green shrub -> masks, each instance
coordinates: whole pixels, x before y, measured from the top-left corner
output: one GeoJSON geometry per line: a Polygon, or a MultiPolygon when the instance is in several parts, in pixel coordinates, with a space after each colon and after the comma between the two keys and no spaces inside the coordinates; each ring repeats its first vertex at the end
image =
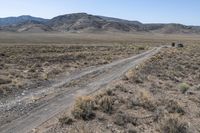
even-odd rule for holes
{"type": "Polygon", "coordinates": [[[183,94],[187,92],[187,90],[191,87],[186,83],[181,83],[180,85],[179,83],[179,88],[180,90],[183,94]]]}

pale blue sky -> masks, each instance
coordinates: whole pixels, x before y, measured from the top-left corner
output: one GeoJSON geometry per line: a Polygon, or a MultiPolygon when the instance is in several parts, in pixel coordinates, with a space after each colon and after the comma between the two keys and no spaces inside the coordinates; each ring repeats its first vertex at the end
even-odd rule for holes
{"type": "Polygon", "coordinates": [[[107,16],[121,18],[131,20],[137,20],[146,23],[168,23],[170,22],[187,24],[192,25],[200,25],[200,0],[0,0],[0,17],[16,16],[23,15],[30,15],[39,17],[50,18],[60,15],[64,14],[81,12],[85,12],[90,14],[107,16]]]}

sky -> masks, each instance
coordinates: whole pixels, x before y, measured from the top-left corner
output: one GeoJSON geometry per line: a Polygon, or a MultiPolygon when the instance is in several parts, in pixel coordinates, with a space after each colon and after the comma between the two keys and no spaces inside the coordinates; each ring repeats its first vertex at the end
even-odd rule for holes
{"type": "Polygon", "coordinates": [[[200,0],[0,0],[0,18],[11,16],[29,15],[39,17],[48,18],[52,18],[56,16],[66,14],[73,13],[84,12],[95,15],[99,15],[120,18],[130,20],[137,20],[144,23],[180,23],[190,25],[200,25],[200,0]]]}

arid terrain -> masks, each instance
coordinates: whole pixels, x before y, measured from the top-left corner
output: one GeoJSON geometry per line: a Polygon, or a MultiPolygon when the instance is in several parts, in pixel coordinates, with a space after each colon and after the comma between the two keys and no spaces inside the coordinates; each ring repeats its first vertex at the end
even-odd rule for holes
{"type": "Polygon", "coordinates": [[[20,129],[25,132],[43,132],[52,133],[59,132],[82,133],[121,132],[136,133],[134,132],[154,133],[158,132],[165,133],[196,133],[200,132],[200,90],[200,52],[200,40],[198,35],[182,35],[148,34],[144,33],[138,34],[122,34],[118,33],[106,34],[94,34],[84,33],[80,34],[62,33],[11,33],[5,32],[0,34],[0,131],[5,132],[21,132],[15,129],[20,129]],[[185,44],[183,48],[171,47],[172,42],[185,44]],[[29,123],[36,121],[41,124],[29,123]],[[45,117],[39,117],[46,112],[45,117]],[[24,128],[23,124],[27,124],[27,128],[24,128]]]}
{"type": "MultiPolygon", "coordinates": [[[[65,113],[58,117],[58,123],[50,126],[50,127],[46,132],[71,132],[76,133],[81,132],[86,133],[117,132],[138,133],[142,132],[149,133],[149,132],[156,133],[200,133],[200,115],[199,117],[200,109],[200,91],[199,93],[200,85],[200,63],[200,56],[199,54],[200,48],[199,44],[194,45],[190,44],[183,48],[167,48],[155,55],[150,59],[128,71],[121,80],[117,80],[100,91],[92,95],[78,97],[74,105],[72,106],[70,111],[66,111],[65,113]]],[[[48,124],[43,126],[48,127],[48,124]]]]}

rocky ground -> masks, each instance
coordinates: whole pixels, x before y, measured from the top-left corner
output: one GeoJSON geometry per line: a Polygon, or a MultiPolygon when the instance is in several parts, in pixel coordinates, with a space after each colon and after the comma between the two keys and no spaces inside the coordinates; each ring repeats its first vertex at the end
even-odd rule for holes
{"type": "Polygon", "coordinates": [[[167,48],[139,66],[127,72],[121,80],[117,80],[107,87],[104,90],[88,96],[79,97],[71,108],[71,110],[66,112],[60,116],[54,124],[49,126],[45,132],[52,133],[58,132],[63,133],[69,132],[70,133],[110,133],[114,132],[125,133],[188,133],[200,133],[200,55],[200,44],[190,44],[192,45],[187,45],[183,48],[167,48]]]}

